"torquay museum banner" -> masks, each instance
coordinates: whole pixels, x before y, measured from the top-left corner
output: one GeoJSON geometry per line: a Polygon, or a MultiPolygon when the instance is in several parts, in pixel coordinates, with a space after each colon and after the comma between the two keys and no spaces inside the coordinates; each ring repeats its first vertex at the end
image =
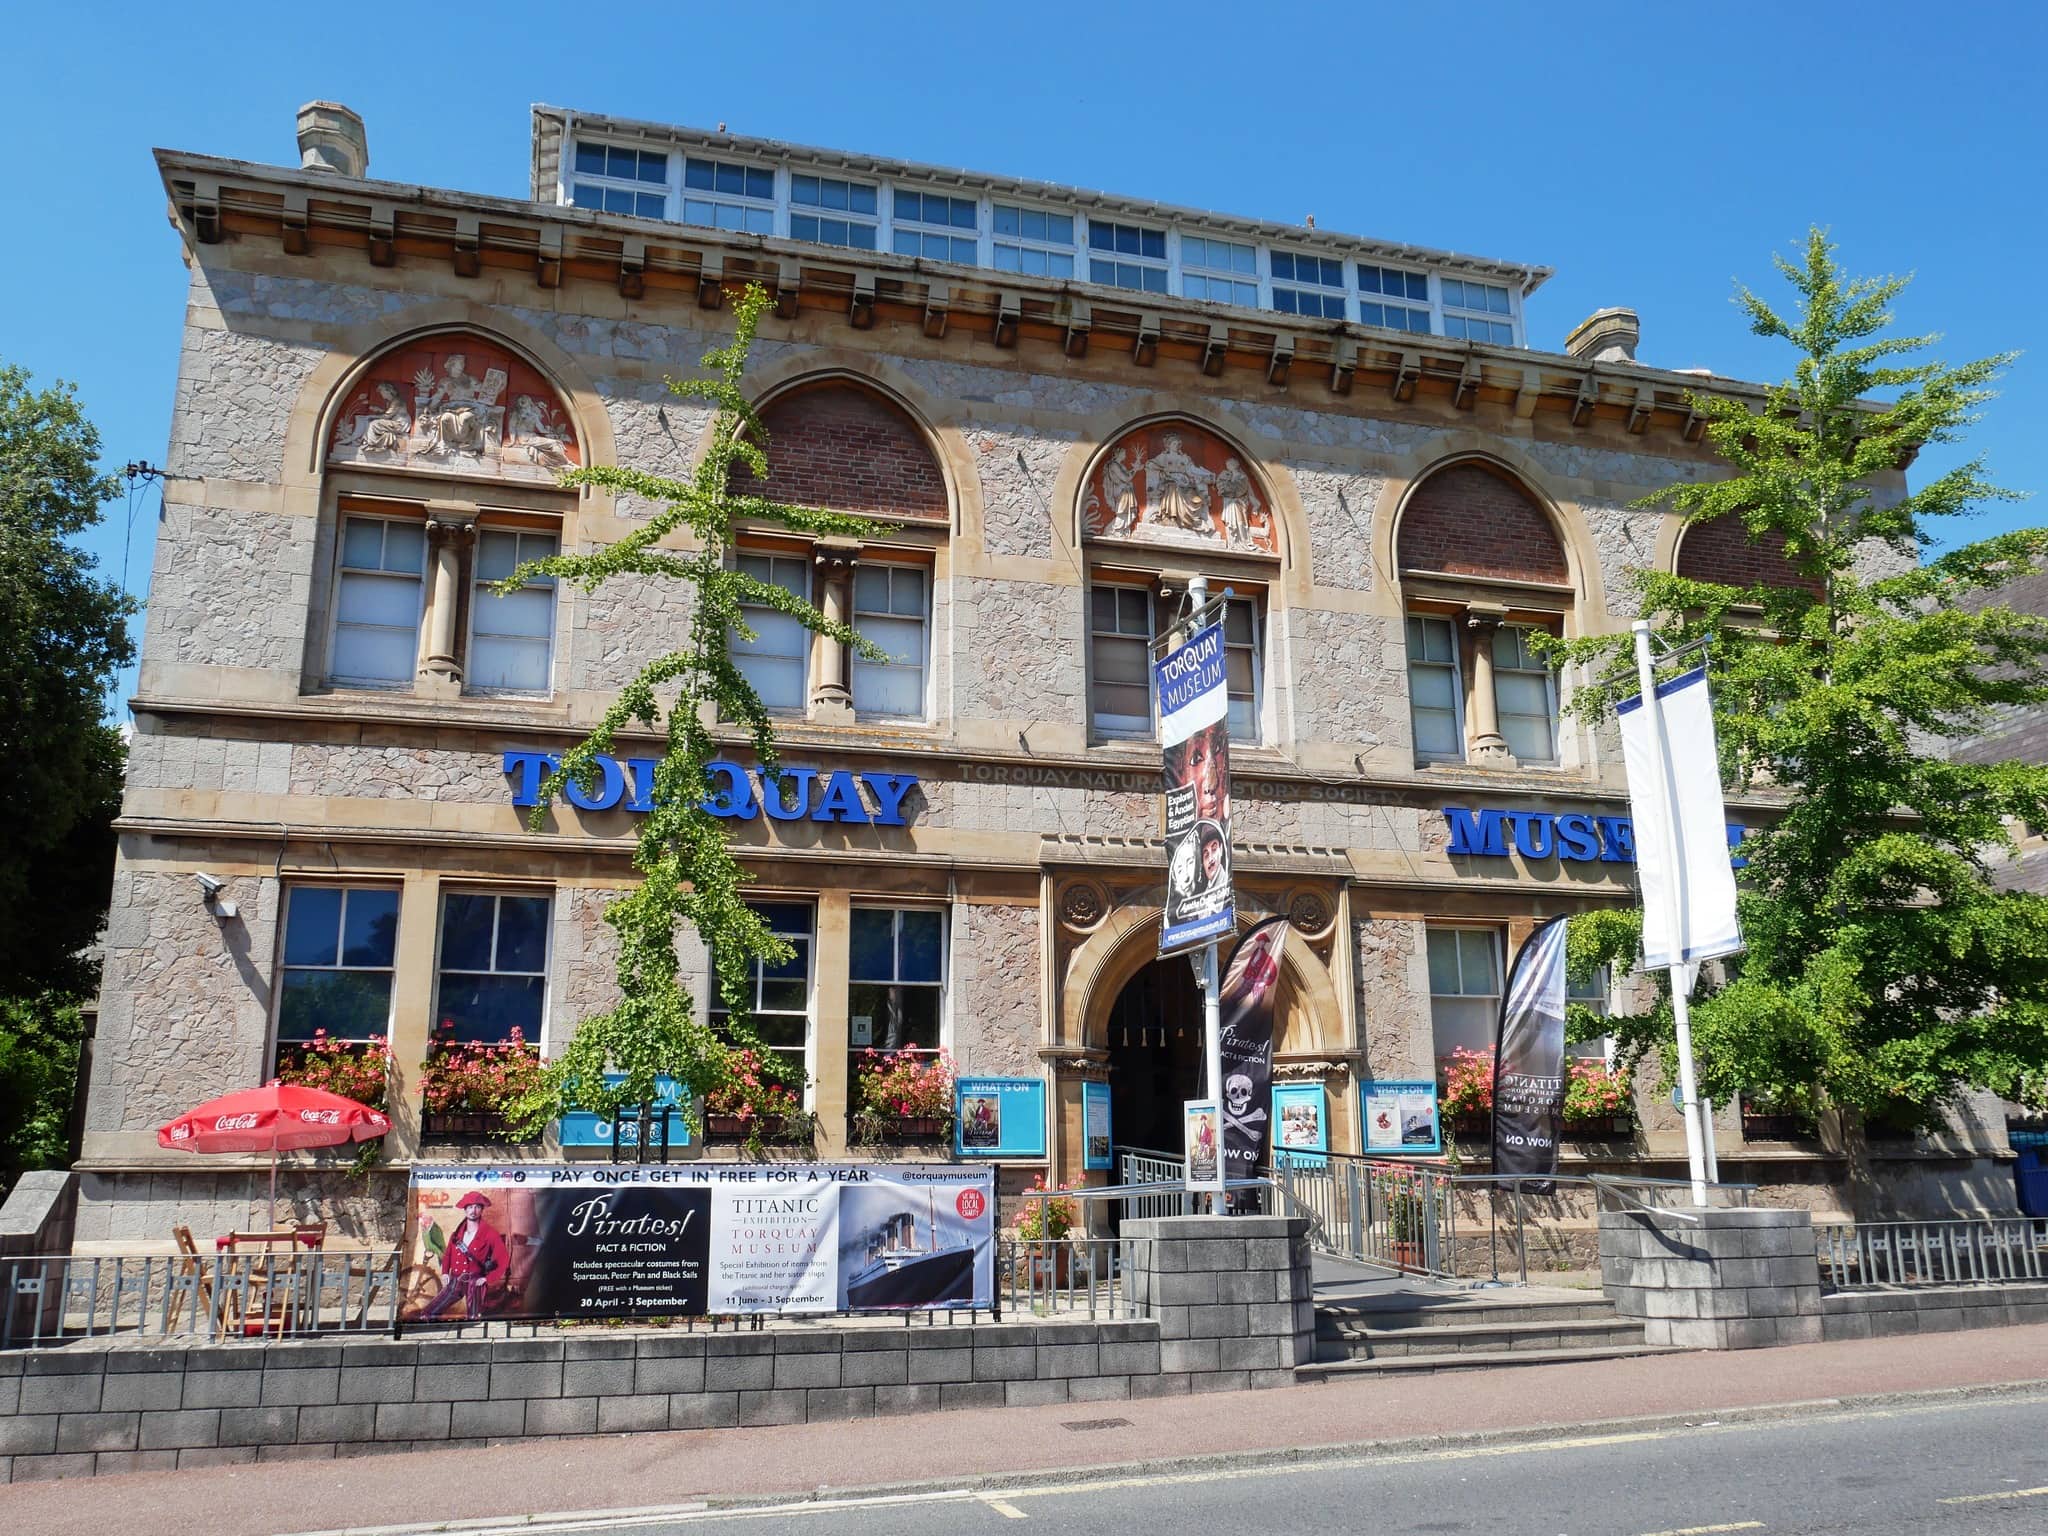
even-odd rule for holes
{"type": "Polygon", "coordinates": [[[995,1287],[994,1168],[914,1165],[778,1165],[421,1167],[411,1177],[402,1321],[407,1323],[991,1307],[995,1287]]]}

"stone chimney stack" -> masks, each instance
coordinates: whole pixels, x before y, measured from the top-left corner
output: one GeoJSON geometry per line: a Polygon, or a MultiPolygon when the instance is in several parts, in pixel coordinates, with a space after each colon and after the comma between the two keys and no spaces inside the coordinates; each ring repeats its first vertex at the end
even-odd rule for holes
{"type": "Polygon", "coordinates": [[[1571,331],[1565,340],[1565,351],[1572,356],[1597,362],[1634,362],[1640,338],[1639,318],[1634,310],[1624,307],[1599,309],[1571,331]]]}
{"type": "Polygon", "coordinates": [[[303,168],[328,171],[354,179],[366,178],[369,161],[364,120],[350,108],[336,102],[315,100],[300,107],[297,116],[297,137],[303,168]]]}

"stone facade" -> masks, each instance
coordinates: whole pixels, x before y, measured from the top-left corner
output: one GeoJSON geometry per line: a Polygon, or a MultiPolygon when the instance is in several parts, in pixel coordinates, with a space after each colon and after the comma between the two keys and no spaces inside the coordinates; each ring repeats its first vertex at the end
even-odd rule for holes
{"type": "MultiPolygon", "coordinates": [[[[1567,728],[1559,766],[1415,761],[1404,623],[1414,602],[1589,635],[1625,625],[1629,570],[1672,560],[1675,519],[1630,504],[1659,486],[1716,472],[1709,449],[1685,437],[1687,376],[1456,342],[1345,329],[1346,355],[1302,335],[1291,374],[1232,331],[1220,353],[1198,346],[1209,312],[1163,297],[1156,337],[1097,293],[1091,329],[1060,284],[951,285],[949,301],[897,258],[769,241],[777,309],[763,320],[747,382],[769,409],[780,487],[808,501],[896,513],[902,525],[859,554],[927,572],[923,711],[845,719],[808,698],[781,723],[784,760],[826,771],[917,774],[901,826],[759,819],[731,823],[758,895],[812,911],[808,1063],[823,1155],[847,1148],[850,913],[871,904],[941,910],[949,933],[943,1036],[966,1069],[1050,1079],[1048,1173],[1079,1176],[1079,1084],[1117,1073],[1107,1020],[1120,989],[1153,959],[1162,873],[1157,747],[1093,728],[1092,584],[1137,584],[1164,613],[1193,574],[1250,597],[1258,639],[1257,738],[1232,743],[1242,913],[1321,912],[1323,929],[1290,945],[1279,1053],[1330,1087],[1333,1145],[1355,1146],[1357,1076],[1426,1076],[1434,1060],[1425,933],[1447,919],[1517,935],[1542,916],[1633,899],[1625,867],[1451,857],[1440,810],[1446,803],[1622,814],[1626,800],[1612,737],[1567,728]],[[1402,525],[1422,512],[1437,530],[1428,583],[1404,576],[1402,525]],[[1149,457],[1119,531],[1113,449],[1140,443],[1149,457]],[[1199,447],[1190,470],[1160,468],[1170,438],[1199,447]],[[1171,538],[1151,538],[1146,519],[1179,508],[1171,538]]],[[[154,1181],[197,1171],[154,1145],[153,1127],[200,1096],[260,1082],[272,1070],[283,891],[307,883],[399,891],[390,1030],[398,1080],[387,1167],[487,1150],[420,1145],[417,1074],[437,1002],[441,907],[451,891],[549,896],[545,1039],[611,1001],[613,945],[601,909],[631,882],[632,812],[557,805],[530,831],[505,754],[562,751],[691,620],[685,595],[645,581],[554,594],[542,689],[490,690],[474,683],[477,532],[535,531],[588,551],[643,524],[644,500],[551,483],[548,456],[687,476],[703,452],[706,412],[665,389],[731,336],[730,295],[705,274],[760,255],[761,241],[688,230],[688,247],[631,271],[547,206],[492,202],[493,218],[534,238],[468,276],[462,251],[426,232],[389,254],[354,232],[299,249],[281,215],[223,216],[209,199],[225,175],[241,208],[282,207],[311,188],[376,201],[376,184],[164,154],[160,161],[192,272],[85,1145],[88,1209],[171,1207],[154,1181]],[[385,604],[419,668],[375,689],[331,678],[337,626],[363,623],[342,583],[348,517],[414,525],[427,535],[415,633],[385,604]],[[446,358],[465,347],[508,366],[451,393],[446,358]],[[224,921],[199,900],[197,872],[220,878],[239,915],[224,921]],[[434,362],[423,382],[387,366],[411,347],[434,362]]],[[[1675,1125],[1648,1120],[1636,1157],[1667,1168],[1681,1150],[1675,1125]]],[[[702,997],[709,965],[691,948],[684,969],[702,997]]],[[[254,1168],[218,1169],[245,1199],[254,1168]]],[[[620,756],[652,753],[654,739],[629,732],[620,756]]],[[[160,1242],[161,1212],[134,1229],[160,1242]]]]}

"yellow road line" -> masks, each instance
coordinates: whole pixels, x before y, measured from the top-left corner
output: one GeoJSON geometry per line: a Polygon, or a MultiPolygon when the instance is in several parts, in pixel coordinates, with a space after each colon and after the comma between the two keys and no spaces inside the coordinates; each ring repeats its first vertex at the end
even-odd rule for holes
{"type": "Polygon", "coordinates": [[[1947,1505],[1955,1505],[2014,1500],[2048,1495],[2048,1486],[1944,1498],[1937,1502],[1947,1505]]]}
{"type": "Polygon", "coordinates": [[[982,1501],[989,1508],[1006,1517],[1019,1520],[1028,1518],[1025,1512],[1003,1499],[990,1496],[983,1496],[982,1501]]]}

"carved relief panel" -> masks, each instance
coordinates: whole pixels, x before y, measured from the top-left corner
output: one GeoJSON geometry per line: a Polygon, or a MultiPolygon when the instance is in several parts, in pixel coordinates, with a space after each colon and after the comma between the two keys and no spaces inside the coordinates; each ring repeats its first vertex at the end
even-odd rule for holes
{"type": "Polygon", "coordinates": [[[443,335],[383,355],[357,380],[337,417],[329,444],[328,462],[552,483],[559,471],[581,465],[583,456],[572,423],[551,387],[533,368],[502,347],[473,336],[443,335]]]}
{"type": "Polygon", "coordinates": [[[1082,493],[1083,534],[1095,540],[1276,556],[1279,551],[1272,507],[1237,450],[1217,435],[1188,421],[1170,421],[1145,425],[1126,434],[1104,454],[1088,478],[1082,493]]]}

